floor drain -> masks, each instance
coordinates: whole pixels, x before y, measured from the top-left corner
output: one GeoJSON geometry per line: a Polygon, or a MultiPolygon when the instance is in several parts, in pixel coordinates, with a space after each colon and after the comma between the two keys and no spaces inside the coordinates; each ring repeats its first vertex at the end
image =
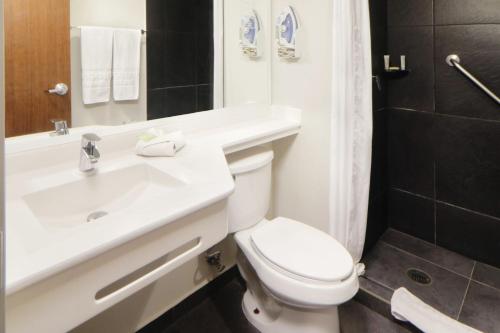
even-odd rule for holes
{"type": "Polygon", "coordinates": [[[431,277],[426,273],[423,271],[416,269],[409,269],[407,272],[407,276],[413,281],[419,284],[424,285],[430,285],[432,281],[431,277]]]}
{"type": "Polygon", "coordinates": [[[107,215],[108,215],[108,213],[104,211],[96,211],[98,212],[94,212],[88,215],[87,220],[87,222],[92,222],[107,215]]]}

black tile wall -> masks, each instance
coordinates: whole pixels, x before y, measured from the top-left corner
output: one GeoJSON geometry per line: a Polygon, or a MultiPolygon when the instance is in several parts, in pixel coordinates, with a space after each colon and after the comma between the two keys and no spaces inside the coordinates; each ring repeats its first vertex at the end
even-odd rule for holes
{"type": "Polygon", "coordinates": [[[386,110],[382,109],[373,113],[373,131],[372,154],[371,182],[370,191],[370,195],[374,198],[386,192],[387,186],[387,145],[386,110]]]}
{"type": "Polygon", "coordinates": [[[154,88],[161,88],[173,86],[190,85],[194,85],[196,82],[196,67],[192,65],[196,64],[196,41],[193,33],[186,32],[166,31],[164,34],[162,45],[162,63],[158,65],[164,66],[163,76],[159,87],[151,87],[154,88]]]}
{"type": "Polygon", "coordinates": [[[437,244],[444,247],[494,266],[500,267],[500,240],[499,236],[500,224],[500,219],[493,218],[485,215],[481,215],[464,209],[446,204],[437,203],[437,244]]]}
{"type": "Polygon", "coordinates": [[[201,32],[197,34],[197,41],[196,64],[196,84],[212,84],[213,78],[213,57],[214,53],[213,44],[213,33],[201,32]]]}
{"type": "Polygon", "coordinates": [[[411,70],[411,75],[399,80],[392,80],[389,82],[388,103],[390,107],[406,108],[410,109],[426,111],[434,111],[434,75],[433,52],[433,26],[413,26],[411,27],[388,27],[388,52],[391,56],[391,66],[400,66],[400,55],[406,55],[406,67],[411,70]]]}
{"type": "Polygon", "coordinates": [[[383,193],[376,197],[370,197],[368,212],[368,218],[364,249],[364,253],[368,253],[371,249],[377,242],[381,235],[386,231],[388,227],[387,210],[387,200],[386,193],[383,193]]]}
{"type": "Polygon", "coordinates": [[[372,160],[370,194],[368,216],[365,246],[364,250],[367,251],[374,245],[379,237],[384,233],[388,226],[387,217],[387,160],[386,119],[387,93],[387,84],[382,76],[383,66],[383,56],[386,52],[387,48],[387,0],[369,0],[370,11],[372,58],[373,75],[378,78],[380,86],[377,84],[377,80],[373,80],[372,90],[373,94],[373,129],[372,160]]]}
{"type": "Polygon", "coordinates": [[[437,149],[437,199],[446,202],[476,211],[494,216],[500,216],[500,150],[496,143],[500,142],[500,122],[492,122],[473,119],[450,117],[436,117],[437,129],[436,143],[437,149]]]}
{"type": "Polygon", "coordinates": [[[148,104],[148,119],[154,119],[212,109],[213,103],[213,0],[147,0],[147,50],[148,104]]]}
{"type": "Polygon", "coordinates": [[[199,85],[196,87],[197,91],[197,95],[196,99],[197,103],[196,108],[199,111],[204,111],[209,110],[212,108],[213,104],[213,85],[209,84],[205,84],[207,85],[199,85]]]}
{"type": "Polygon", "coordinates": [[[382,74],[384,66],[383,56],[387,51],[387,0],[369,0],[370,9],[371,39],[372,63],[373,75],[379,76],[380,90],[375,79],[373,82],[373,109],[374,111],[382,109],[387,106],[386,83],[381,74],[382,74]]]}
{"type": "Polygon", "coordinates": [[[166,117],[192,113],[197,111],[197,107],[196,103],[197,99],[197,86],[186,86],[184,87],[172,87],[152,90],[148,92],[148,119],[156,119],[166,117]]]}
{"type": "Polygon", "coordinates": [[[184,32],[196,32],[198,15],[197,14],[198,0],[158,0],[161,2],[165,2],[165,11],[158,15],[161,15],[160,19],[164,19],[163,26],[166,27],[169,31],[184,32]]]}
{"type": "Polygon", "coordinates": [[[500,8],[498,0],[435,0],[435,7],[436,15],[435,20],[437,25],[456,24],[469,24],[492,23],[500,23],[500,8]]]}
{"type": "MultiPolygon", "coordinates": [[[[370,12],[370,19],[371,27],[385,27],[387,26],[387,4],[388,0],[369,0],[370,12]]],[[[372,46],[376,42],[380,42],[380,40],[374,41],[372,37],[372,46]]]]}
{"type": "Polygon", "coordinates": [[[390,208],[388,214],[389,226],[393,228],[433,243],[435,242],[435,221],[434,217],[435,207],[433,200],[423,197],[413,195],[413,194],[392,189],[389,193],[389,200],[388,205],[390,208]]]}
{"type": "Polygon", "coordinates": [[[459,54],[462,64],[496,93],[500,93],[500,0],[387,0],[388,40],[387,50],[393,60],[392,65],[398,66],[399,55],[406,55],[407,68],[411,70],[409,75],[401,79],[388,81],[388,101],[387,128],[389,197],[387,212],[391,227],[442,246],[478,260],[500,267],[500,150],[496,147],[500,139],[500,107],[455,69],[444,62],[448,54],[459,54]]]}
{"type": "Polygon", "coordinates": [[[433,197],[434,193],[434,167],[433,138],[434,118],[431,113],[402,110],[390,109],[388,119],[388,167],[391,187],[400,189],[429,197],[433,197]]]}
{"type": "Polygon", "coordinates": [[[387,104],[387,82],[383,78],[382,74],[384,66],[383,56],[387,51],[387,31],[385,26],[380,26],[372,25],[371,35],[372,37],[372,67],[373,75],[376,76],[377,80],[373,80],[372,88],[373,102],[373,110],[376,111],[386,108],[387,104]]]}
{"type": "Polygon", "coordinates": [[[388,0],[388,26],[406,26],[429,25],[433,25],[433,0],[388,0]]]}

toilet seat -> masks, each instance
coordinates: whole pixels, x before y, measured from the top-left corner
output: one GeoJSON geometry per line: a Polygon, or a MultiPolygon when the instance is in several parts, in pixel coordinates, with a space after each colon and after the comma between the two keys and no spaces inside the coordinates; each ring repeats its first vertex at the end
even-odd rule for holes
{"type": "Polygon", "coordinates": [[[251,235],[252,244],[257,253],[284,272],[293,277],[321,282],[339,282],[349,277],[354,269],[352,258],[346,249],[331,236],[306,224],[290,219],[280,217],[254,231],[251,235]]]}
{"type": "MultiPolygon", "coordinates": [[[[323,234],[331,239],[326,240],[316,248],[307,253],[317,255],[314,259],[304,255],[305,259],[316,260],[315,264],[294,265],[292,256],[288,260],[280,255],[287,252],[278,250],[273,251],[273,247],[270,243],[274,237],[276,244],[285,247],[290,251],[295,246],[299,249],[310,243],[311,240],[317,240],[317,230],[312,231],[308,230],[309,226],[296,221],[282,218],[278,218],[272,221],[264,220],[252,228],[235,233],[235,238],[240,248],[263,284],[266,290],[282,302],[295,306],[313,308],[326,307],[341,304],[351,299],[356,293],[359,287],[357,275],[350,258],[351,268],[343,261],[350,257],[346,249],[344,255],[338,248],[342,245],[330,241],[336,242],[331,236],[323,234]],[[332,256],[316,252],[326,244],[327,248],[339,250],[337,254],[342,268],[337,271],[330,267],[323,271],[319,266],[332,256]],[[304,241],[297,241],[292,237],[286,242],[287,237],[275,233],[284,231],[301,232],[310,237],[305,237],[304,241]],[[346,277],[345,271],[350,271],[346,277]],[[274,227],[273,223],[278,223],[274,227]],[[310,242],[305,242],[307,238],[310,242]]],[[[332,267],[339,263],[333,261],[332,267]]]]}

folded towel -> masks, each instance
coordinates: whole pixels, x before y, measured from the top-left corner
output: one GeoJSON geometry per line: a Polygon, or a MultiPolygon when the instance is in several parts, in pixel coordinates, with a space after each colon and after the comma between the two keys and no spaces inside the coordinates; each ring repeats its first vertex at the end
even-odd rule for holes
{"type": "Polygon", "coordinates": [[[114,101],[136,100],[139,98],[140,70],[141,39],[142,35],[141,30],[125,29],[114,29],[113,54],[113,91],[114,101]]]}
{"type": "Polygon", "coordinates": [[[394,293],[391,300],[391,311],[393,316],[400,321],[408,321],[421,330],[426,333],[481,333],[481,332],[457,321],[447,316],[428,305],[412,294],[405,288],[399,288],[394,293]]]}
{"type": "Polygon", "coordinates": [[[110,98],[112,69],[113,32],[111,28],[91,27],[81,27],[81,54],[82,76],[82,95],[84,104],[90,104],[108,102],[110,98]]]}
{"type": "Polygon", "coordinates": [[[135,150],[137,155],[152,157],[173,156],[181,149],[185,146],[185,139],[182,132],[178,131],[166,134],[161,130],[155,129],[151,129],[141,136],[136,146],[135,150]]]}

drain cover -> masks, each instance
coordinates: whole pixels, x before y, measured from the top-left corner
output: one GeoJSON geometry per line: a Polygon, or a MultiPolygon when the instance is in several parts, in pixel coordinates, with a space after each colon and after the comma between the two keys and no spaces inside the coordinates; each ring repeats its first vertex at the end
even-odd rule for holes
{"type": "Polygon", "coordinates": [[[425,272],[417,269],[409,269],[407,272],[407,276],[413,281],[419,284],[424,285],[430,285],[432,281],[431,277],[425,272]]]}
{"type": "Polygon", "coordinates": [[[108,213],[104,211],[97,211],[88,215],[87,220],[87,222],[91,222],[103,217],[107,215],[108,215],[108,213]]]}

